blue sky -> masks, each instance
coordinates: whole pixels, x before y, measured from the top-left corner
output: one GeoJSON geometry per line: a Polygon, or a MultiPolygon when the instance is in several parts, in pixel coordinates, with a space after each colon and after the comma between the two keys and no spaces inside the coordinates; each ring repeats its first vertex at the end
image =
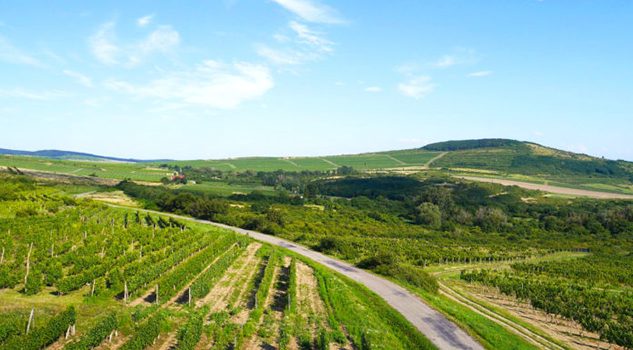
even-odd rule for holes
{"type": "Polygon", "coordinates": [[[431,1],[227,0],[223,1],[107,1],[0,1],[0,147],[26,150],[61,149],[124,157],[189,159],[249,156],[289,156],[343,154],[420,147],[430,142],[458,139],[500,137],[527,140],[558,148],[610,158],[633,160],[631,136],[633,125],[633,1],[534,0],[498,1],[435,0],[431,1]]]}

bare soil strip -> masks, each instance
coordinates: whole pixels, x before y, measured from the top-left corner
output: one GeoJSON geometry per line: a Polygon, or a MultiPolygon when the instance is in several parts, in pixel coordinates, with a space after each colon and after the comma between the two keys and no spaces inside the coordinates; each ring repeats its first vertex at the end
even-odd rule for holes
{"type": "Polygon", "coordinates": [[[588,190],[574,189],[554,186],[541,184],[536,184],[517,181],[469,176],[457,176],[460,178],[468,180],[492,183],[500,184],[506,186],[516,186],[533,190],[538,190],[546,192],[560,194],[578,196],[584,196],[599,199],[633,199],[633,195],[620,194],[596,191],[588,190]]]}
{"type": "Polygon", "coordinates": [[[447,152],[442,152],[437,156],[429,160],[424,166],[424,167],[429,168],[432,163],[437,160],[441,158],[447,154],[447,152]]]}
{"type": "Polygon", "coordinates": [[[251,311],[254,307],[254,300],[249,299],[252,297],[254,298],[254,293],[256,293],[256,290],[248,290],[248,287],[255,278],[256,274],[263,274],[265,268],[265,264],[263,264],[261,259],[258,259],[257,266],[251,269],[249,276],[245,280],[238,297],[236,307],[242,310],[232,318],[231,321],[236,324],[244,325],[248,319],[249,315],[251,311]]]}
{"type": "Polygon", "coordinates": [[[214,286],[209,294],[196,302],[196,308],[209,303],[211,307],[210,313],[221,311],[227,306],[227,299],[230,293],[241,276],[255,267],[257,263],[257,258],[255,254],[262,244],[256,242],[248,246],[246,250],[242,254],[224,274],[214,286]]]}
{"type": "Polygon", "coordinates": [[[333,166],[338,168],[339,167],[341,166],[331,161],[324,158],[318,158],[325,162],[333,166]]]}
{"type": "Polygon", "coordinates": [[[393,157],[393,156],[386,154],[388,155],[384,155],[388,158],[395,161],[396,162],[402,165],[406,165],[408,164],[404,162],[393,157]]]}

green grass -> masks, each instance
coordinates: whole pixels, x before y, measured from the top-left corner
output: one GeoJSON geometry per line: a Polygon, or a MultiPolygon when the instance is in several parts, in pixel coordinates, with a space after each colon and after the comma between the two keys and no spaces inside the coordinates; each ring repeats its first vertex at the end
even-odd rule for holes
{"type": "Polygon", "coordinates": [[[254,191],[259,191],[265,194],[273,195],[278,192],[273,187],[265,186],[255,183],[228,183],[221,181],[209,181],[198,184],[189,183],[185,185],[178,187],[180,190],[201,193],[205,193],[222,196],[229,196],[233,194],[248,194],[254,191]]]}

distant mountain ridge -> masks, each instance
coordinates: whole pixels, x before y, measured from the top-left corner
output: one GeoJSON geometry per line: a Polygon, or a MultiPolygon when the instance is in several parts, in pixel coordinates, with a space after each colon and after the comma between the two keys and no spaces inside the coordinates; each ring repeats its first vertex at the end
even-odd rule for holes
{"type": "Polygon", "coordinates": [[[97,155],[86,153],[69,151],[59,150],[50,150],[28,151],[6,149],[0,148],[0,155],[5,155],[28,156],[42,158],[65,160],[80,160],[102,162],[112,162],[135,163],[148,163],[168,161],[173,161],[168,159],[148,160],[142,160],[130,158],[121,158],[97,155]]]}

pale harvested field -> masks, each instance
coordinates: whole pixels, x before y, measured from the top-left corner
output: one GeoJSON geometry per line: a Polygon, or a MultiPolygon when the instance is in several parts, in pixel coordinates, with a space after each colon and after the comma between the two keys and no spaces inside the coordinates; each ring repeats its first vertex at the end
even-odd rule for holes
{"type": "Polygon", "coordinates": [[[629,195],[612,193],[587,190],[575,189],[539,184],[527,183],[518,181],[497,179],[466,176],[458,176],[458,178],[475,181],[501,184],[505,186],[516,186],[533,190],[539,190],[545,192],[576,196],[583,196],[600,199],[629,199],[633,200],[633,195],[629,195]]]}

